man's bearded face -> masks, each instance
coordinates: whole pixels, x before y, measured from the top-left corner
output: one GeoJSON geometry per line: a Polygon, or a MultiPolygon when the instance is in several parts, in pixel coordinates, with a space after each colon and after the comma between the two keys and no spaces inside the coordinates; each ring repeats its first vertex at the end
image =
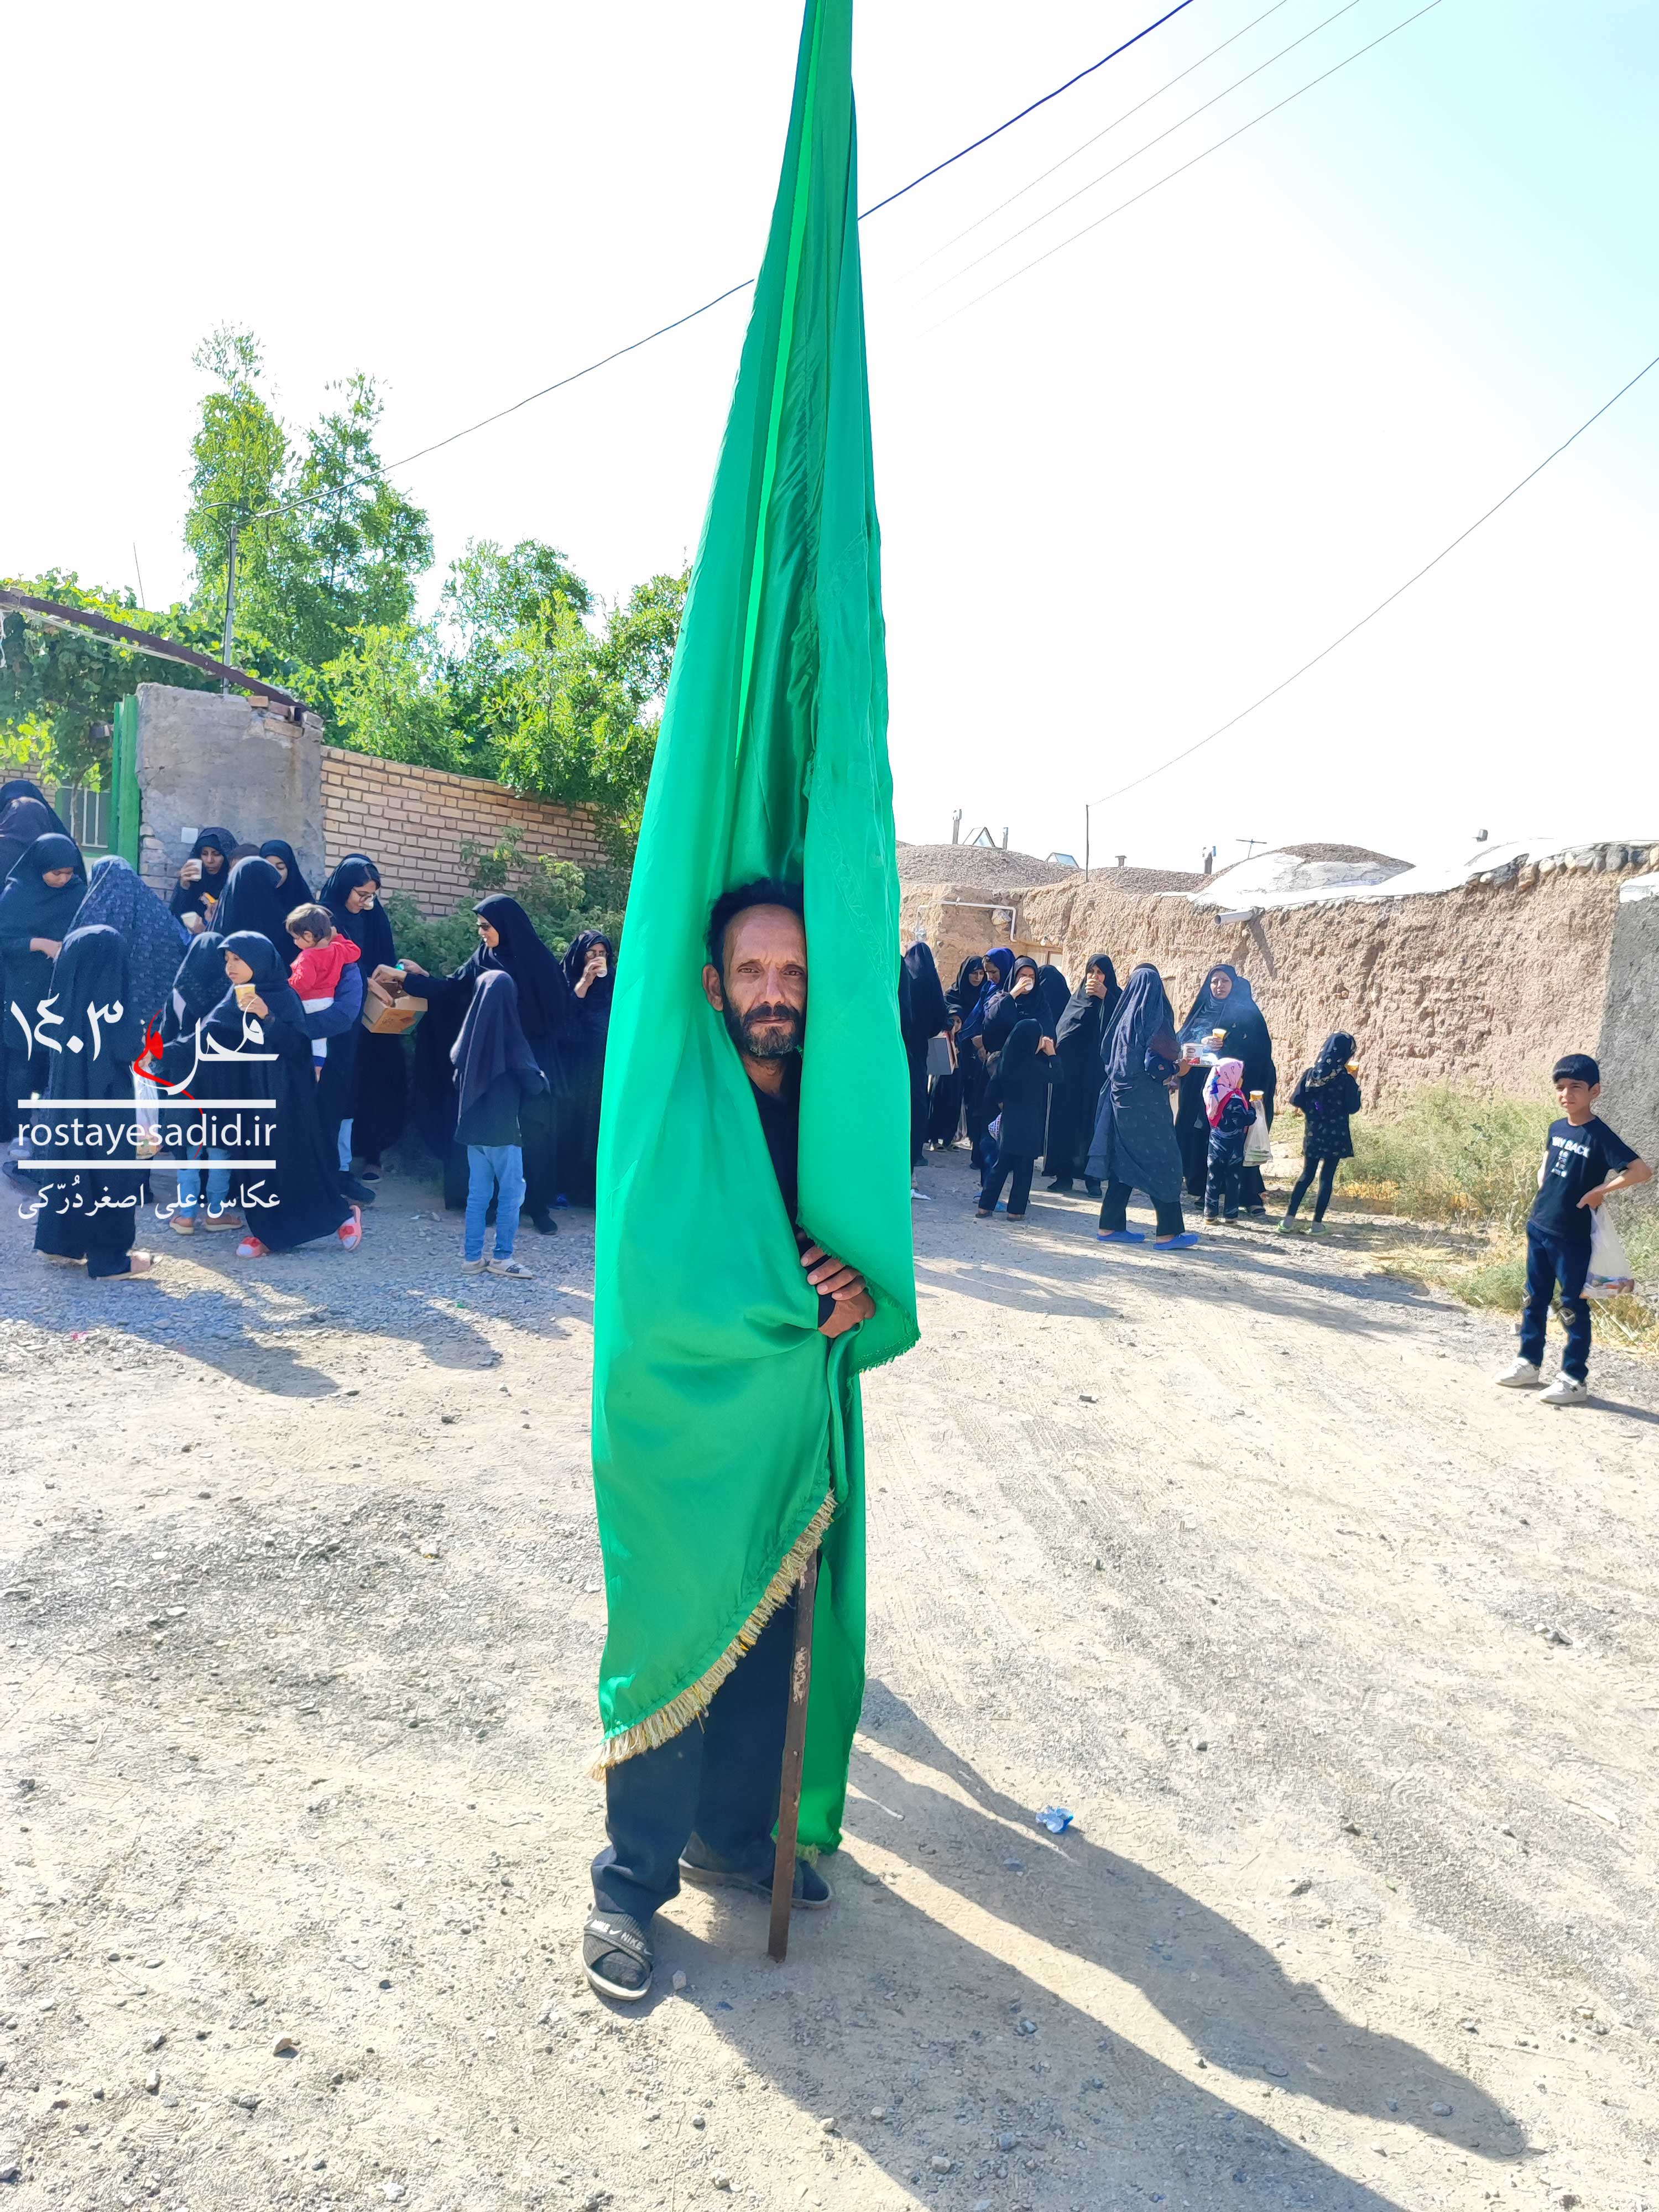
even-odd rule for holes
{"type": "Polygon", "coordinates": [[[757,1060],[783,1058],[801,1048],[805,1031],[807,981],[805,937],[801,917],[784,908],[763,906],[745,909],[727,927],[723,974],[720,979],[723,1018],[734,1045],[744,1056],[757,1060]]]}

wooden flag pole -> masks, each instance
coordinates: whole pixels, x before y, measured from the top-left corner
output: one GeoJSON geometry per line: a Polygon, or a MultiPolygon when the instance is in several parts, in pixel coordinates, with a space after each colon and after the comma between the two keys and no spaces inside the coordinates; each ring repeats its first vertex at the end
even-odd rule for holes
{"type": "Polygon", "coordinates": [[[798,1589],[789,1700],[783,1759],[768,1948],[769,1958],[781,1964],[787,1957],[795,1873],[806,1724],[811,1682],[812,1633],[819,1554],[815,1549],[804,1571],[798,1589]]]}

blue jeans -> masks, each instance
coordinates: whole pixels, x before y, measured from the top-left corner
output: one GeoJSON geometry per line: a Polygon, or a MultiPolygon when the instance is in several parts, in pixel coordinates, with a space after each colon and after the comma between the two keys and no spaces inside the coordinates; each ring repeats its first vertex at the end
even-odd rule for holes
{"type": "Polygon", "coordinates": [[[483,1258],[487,1212],[492,1194],[498,1199],[494,1256],[501,1260],[512,1256],[526,1188],[521,1146],[484,1147],[468,1146],[469,1184],[465,1212],[464,1257],[471,1262],[483,1258]]]}
{"type": "Polygon", "coordinates": [[[1530,1227],[1528,1231],[1528,1266],[1520,1342],[1520,1356],[1537,1366],[1543,1360],[1550,1304],[1559,1281],[1560,1291],[1560,1316],[1568,1336],[1562,1371],[1571,1379],[1586,1382],[1592,1338],[1591,1306],[1583,1295],[1591,1251],[1589,1238],[1570,1243],[1530,1227]]]}
{"type": "MultiPolygon", "coordinates": [[[[210,1164],[207,1177],[207,1200],[210,1209],[216,1213],[222,1210],[228,1196],[229,1178],[228,1152],[222,1148],[209,1148],[206,1156],[210,1164]]],[[[202,1176],[197,1167],[182,1167],[178,1172],[178,1200],[179,1209],[194,1212],[199,1206],[202,1176]]]]}

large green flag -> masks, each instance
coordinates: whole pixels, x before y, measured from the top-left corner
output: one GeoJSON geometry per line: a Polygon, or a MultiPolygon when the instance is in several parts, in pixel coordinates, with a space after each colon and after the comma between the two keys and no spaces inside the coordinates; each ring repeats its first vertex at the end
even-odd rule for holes
{"type": "Polygon", "coordinates": [[[699,1717],[823,1540],[801,1840],[835,1847],[864,1678],[864,1508],[859,1373],[915,1342],[907,1068],[897,1024],[898,905],[859,240],[849,0],[807,0],[781,185],[674,664],[637,854],[608,1048],[599,1155],[592,1450],[610,1619],[599,1686],[607,1765],[662,1741],[699,1717]],[[866,1275],[877,1314],[833,1344],[822,1336],[742,1063],[700,984],[708,912],[723,890],[765,875],[804,880],[809,993],[801,1085],[799,1211],[802,1227],[866,1275]]]}

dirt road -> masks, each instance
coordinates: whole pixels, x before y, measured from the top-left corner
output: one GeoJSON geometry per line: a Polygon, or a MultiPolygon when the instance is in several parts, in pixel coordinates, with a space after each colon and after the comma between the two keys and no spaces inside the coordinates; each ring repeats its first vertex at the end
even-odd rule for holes
{"type": "Polygon", "coordinates": [[[586,1457],[592,1244],[576,1216],[554,1244],[527,1238],[533,1286],[459,1275],[459,1230],[420,1184],[389,1182],[362,1247],[239,1268],[219,1239],[167,1237],[157,1282],[111,1288],[33,1261],[11,1204],[0,1224],[3,1435],[0,1780],[4,1904],[0,2166],[22,2204],[489,2212],[525,2205],[667,2212],[730,2196],[756,2206],[1395,2208],[1659,2204],[1653,1844],[1659,1401],[1651,1370],[1598,1357],[1599,1407],[1560,1414],[1490,1387],[1509,1334],[1370,1271],[1340,1232],[1320,1248],[1243,1231],[1177,1258],[1096,1244],[1085,1201],[1040,1199],[1024,1229],[975,1224],[963,1155],[929,1166],[917,1224],[924,1347],[870,1383],[871,1678],[833,1911],[798,1922],[787,1968],[765,1960],[763,1909],[687,1894],[660,1923],[659,1994],[635,2016],[590,1998],[573,1962],[602,1796],[586,1774],[603,1604],[586,1457]],[[1077,1816],[1057,1839],[1030,1821],[1049,1802],[1077,1816]]]}

